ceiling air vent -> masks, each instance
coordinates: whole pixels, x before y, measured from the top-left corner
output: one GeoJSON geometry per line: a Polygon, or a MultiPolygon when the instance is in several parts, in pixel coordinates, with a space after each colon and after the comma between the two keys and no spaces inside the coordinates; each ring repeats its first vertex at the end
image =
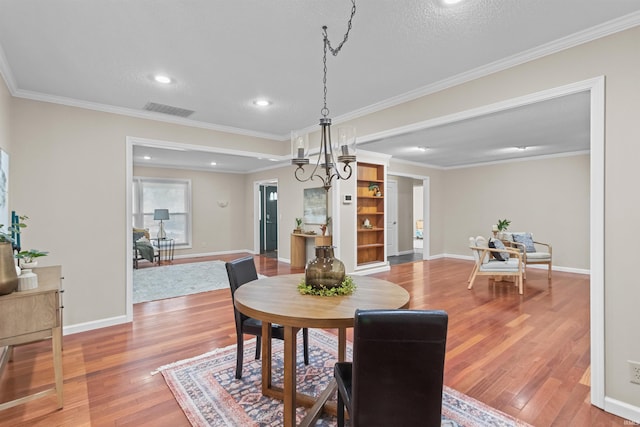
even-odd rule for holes
{"type": "Polygon", "coordinates": [[[188,117],[195,112],[194,111],[167,105],[149,102],[145,105],[144,110],[177,116],[184,117],[188,117]]]}

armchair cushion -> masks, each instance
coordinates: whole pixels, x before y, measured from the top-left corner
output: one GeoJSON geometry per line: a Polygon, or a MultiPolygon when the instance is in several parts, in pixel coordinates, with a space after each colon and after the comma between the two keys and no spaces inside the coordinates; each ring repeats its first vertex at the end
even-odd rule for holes
{"type": "Polygon", "coordinates": [[[527,253],[536,252],[536,249],[534,243],[533,238],[531,233],[512,233],[512,237],[513,241],[517,243],[521,243],[525,245],[526,251],[527,253]]]}
{"type": "Polygon", "coordinates": [[[510,258],[509,260],[505,261],[492,260],[487,263],[480,266],[480,271],[503,272],[517,272],[519,268],[519,259],[515,258],[510,258]]]}
{"type": "Polygon", "coordinates": [[[551,258],[551,254],[547,252],[536,252],[538,251],[531,253],[527,253],[526,257],[527,261],[532,262],[546,260],[550,260],[551,258]]]}
{"type": "MultiPolygon", "coordinates": [[[[496,260],[501,261],[505,261],[509,260],[509,253],[507,252],[491,252],[491,256],[495,258],[496,260]]],[[[499,249],[506,249],[502,241],[492,238],[489,241],[488,245],[490,248],[499,249]]]]}

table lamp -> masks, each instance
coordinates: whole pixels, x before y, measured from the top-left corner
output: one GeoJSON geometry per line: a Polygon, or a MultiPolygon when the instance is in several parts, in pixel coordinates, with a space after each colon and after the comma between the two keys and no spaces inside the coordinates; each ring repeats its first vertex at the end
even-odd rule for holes
{"type": "Polygon", "coordinates": [[[160,221],[160,225],[159,230],[157,236],[158,239],[164,239],[166,238],[166,234],[164,229],[163,222],[165,220],[169,220],[169,213],[168,209],[155,209],[154,212],[154,220],[158,220],[160,221]]]}

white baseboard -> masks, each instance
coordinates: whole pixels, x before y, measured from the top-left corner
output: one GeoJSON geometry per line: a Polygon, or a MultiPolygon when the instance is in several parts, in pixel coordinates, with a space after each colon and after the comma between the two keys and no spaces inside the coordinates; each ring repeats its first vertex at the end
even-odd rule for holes
{"type": "Polygon", "coordinates": [[[106,327],[127,323],[129,322],[125,315],[110,318],[102,319],[97,320],[73,325],[63,326],[63,335],[69,335],[77,333],[89,331],[106,327]]]}
{"type": "Polygon", "coordinates": [[[630,421],[627,425],[640,425],[640,407],[634,406],[624,402],[609,397],[605,397],[605,402],[604,409],[605,411],[626,419],[630,421]]]}
{"type": "Polygon", "coordinates": [[[347,274],[357,275],[355,276],[362,275],[366,275],[390,271],[390,266],[388,262],[383,262],[383,263],[372,265],[365,267],[356,268],[356,270],[347,274]]]}

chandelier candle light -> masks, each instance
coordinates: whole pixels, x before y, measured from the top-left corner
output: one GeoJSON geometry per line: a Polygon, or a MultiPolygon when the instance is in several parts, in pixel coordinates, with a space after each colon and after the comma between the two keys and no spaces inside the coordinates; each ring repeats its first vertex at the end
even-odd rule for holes
{"type": "MultiPolygon", "coordinates": [[[[327,193],[325,225],[329,218],[328,204],[328,192],[332,185],[332,179],[349,179],[352,174],[351,163],[356,161],[356,136],[354,127],[339,127],[337,142],[333,145],[331,135],[331,121],[327,104],[327,49],[336,57],[348,39],[356,9],[355,0],[351,0],[352,7],[347,29],[342,41],[336,48],[332,47],[327,34],[327,26],[322,26],[323,42],[323,106],[320,111],[322,116],[319,121],[320,129],[320,144],[316,163],[309,175],[305,177],[304,166],[309,164],[309,139],[307,134],[301,134],[295,131],[291,133],[292,164],[297,166],[294,173],[295,178],[301,182],[306,182],[317,178],[322,181],[323,187],[327,193]],[[338,163],[343,163],[342,172],[338,166],[338,163]]],[[[333,246],[317,246],[316,251],[316,258],[308,263],[305,272],[305,285],[318,289],[327,289],[341,286],[345,278],[344,264],[339,260],[333,257],[333,246]]]]}

